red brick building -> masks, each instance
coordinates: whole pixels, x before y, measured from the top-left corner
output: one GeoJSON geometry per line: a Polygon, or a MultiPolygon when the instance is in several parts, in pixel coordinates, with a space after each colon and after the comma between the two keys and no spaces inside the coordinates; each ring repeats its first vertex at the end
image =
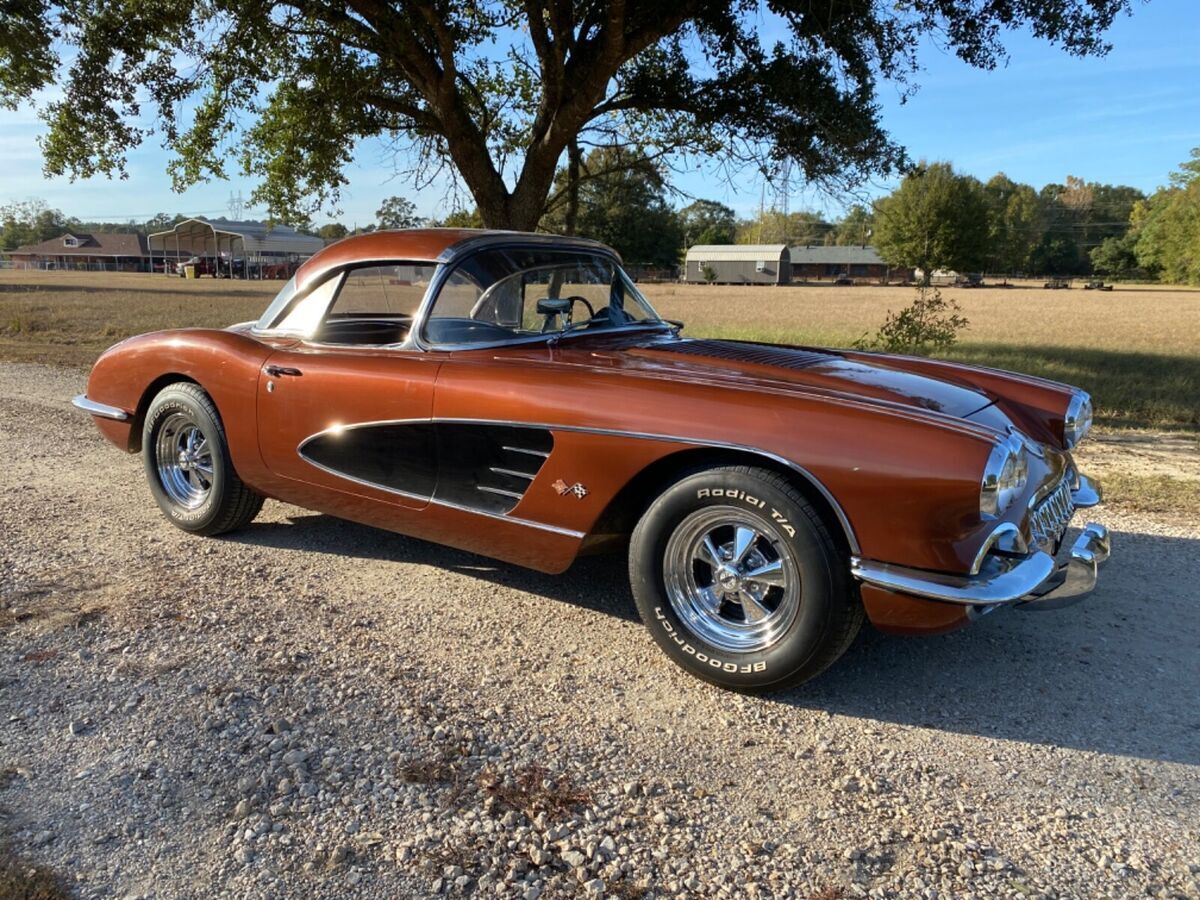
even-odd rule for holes
{"type": "Polygon", "coordinates": [[[149,271],[149,258],[145,236],[140,234],[114,233],[70,233],[13,250],[9,255],[14,268],[99,270],[104,271],[149,271]]]}

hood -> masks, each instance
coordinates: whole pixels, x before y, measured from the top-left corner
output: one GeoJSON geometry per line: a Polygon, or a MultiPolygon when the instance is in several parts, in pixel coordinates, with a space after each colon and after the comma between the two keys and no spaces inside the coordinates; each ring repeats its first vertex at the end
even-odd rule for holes
{"type": "Polygon", "coordinates": [[[683,339],[606,349],[579,345],[560,348],[558,355],[560,362],[612,366],[627,369],[639,369],[689,380],[726,381],[777,390],[790,390],[878,401],[931,411],[957,418],[968,418],[992,405],[992,398],[974,389],[935,378],[848,359],[833,351],[732,341],[683,339]]]}

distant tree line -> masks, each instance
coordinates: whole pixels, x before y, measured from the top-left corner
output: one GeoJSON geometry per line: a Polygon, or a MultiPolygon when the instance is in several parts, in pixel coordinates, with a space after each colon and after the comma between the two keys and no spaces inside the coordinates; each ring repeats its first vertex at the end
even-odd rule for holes
{"type": "Polygon", "coordinates": [[[998,173],[986,182],[957,172],[947,162],[921,163],[903,179],[896,191],[875,203],[873,211],[874,243],[886,261],[931,272],[938,269],[999,274],[1078,275],[1133,275],[1138,264],[1110,265],[1111,257],[1100,249],[1129,237],[1133,212],[1147,199],[1140,190],[1127,186],[1087,182],[1069,175],[1063,184],[1047,184],[1039,190],[998,173]]]}
{"type": "Polygon", "coordinates": [[[1001,172],[985,183],[954,171],[948,163],[922,164],[906,176],[897,190],[873,206],[873,242],[887,262],[928,270],[984,271],[997,274],[1016,273],[1154,278],[1173,283],[1200,284],[1200,151],[1198,147],[1167,183],[1148,197],[1134,187],[1093,183],[1069,176],[1063,184],[1050,184],[1035,192],[1032,186],[1014,182],[1001,172]]]}
{"type": "MultiPolygon", "coordinates": [[[[1200,284],[1200,148],[1150,197],[1134,187],[1087,182],[1073,176],[1038,189],[998,173],[986,182],[958,172],[947,162],[921,163],[906,175],[895,191],[870,205],[856,204],[832,223],[816,212],[765,209],[752,218],[739,218],[732,208],[712,199],[693,199],[677,208],[678,193],[662,160],[619,146],[601,146],[560,168],[538,229],[549,232],[586,235],[614,246],[631,266],[676,266],[687,247],[698,244],[874,245],[888,263],[930,272],[940,269],[1007,274],[1160,278],[1168,282],[1200,284]]],[[[162,213],[144,222],[83,222],[34,199],[0,206],[0,250],[10,250],[72,231],[149,233],[166,229],[185,217],[162,213]]],[[[391,196],[382,202],[372,223],[351,228],[337,221],[315,226],[307,220],[290,223],[298,229],[331,240],[376,229],[423,226],[482,227],[483,218],[477,209],[460,208],[439,219],[422,219],[409,199],[391,196]]]]}

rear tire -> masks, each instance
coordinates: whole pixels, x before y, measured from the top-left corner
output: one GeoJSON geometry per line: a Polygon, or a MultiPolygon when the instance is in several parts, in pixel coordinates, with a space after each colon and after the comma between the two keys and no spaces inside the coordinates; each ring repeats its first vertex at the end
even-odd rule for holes
{"type": "Polygon", "coordinates": [[[791,686],[815,677],[840,657],[860,630],[865,616],[846,561],[817,509],[785,478],[768,470],[744,466],[720,466],[693,472],[666,489],[645,512],[632,534],[629,560],[631,584],[640,615],[656,641],[674,662],[706,681],[735,690],[765,690],[791,686]]]}
{"type": "Polygon", "coordinates": [[[197,384],[182,382],[165,387],[152,401],[145,417],[142,439],[144,467],[151,491],[161,510],[171,523],[189,533],[210,536],[238,529],[250,523],[261,509],[264,499],[240,480],[233,466],[220,416],[210,397],[197,384]]]}

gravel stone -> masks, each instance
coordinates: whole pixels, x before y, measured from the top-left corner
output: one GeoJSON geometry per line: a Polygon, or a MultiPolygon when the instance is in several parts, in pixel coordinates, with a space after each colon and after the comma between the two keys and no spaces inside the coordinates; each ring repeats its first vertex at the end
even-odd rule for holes
{"type": "Polygon", "coordinates": [[[82,372],[0,363],[0,417],[0,494],[0,707],[0,828],[19,857],[62,873],[79,898],[195,896],[199,884],[213,897],[409,898],[435,895],[559,900],[583,896],[960,898],[1200,897],[1200,613],[1193,596],[1200,581],[1200,526],[1098,508],[1088,516],[1114,530],[1114,552],[1094,596],[1073,609],[1039,615],[997,611],[956,635],[912,640],[865,631],[836,666],[810,684],[763,698],[722,692],[673,668],[635,617],[621,557],[582,558],[566,575],[553,578],[268,501],[252,528],[212,541],[172,529],[149,497],[140,459],[119,455],[68,402],[85,388],[82,372]]]}

